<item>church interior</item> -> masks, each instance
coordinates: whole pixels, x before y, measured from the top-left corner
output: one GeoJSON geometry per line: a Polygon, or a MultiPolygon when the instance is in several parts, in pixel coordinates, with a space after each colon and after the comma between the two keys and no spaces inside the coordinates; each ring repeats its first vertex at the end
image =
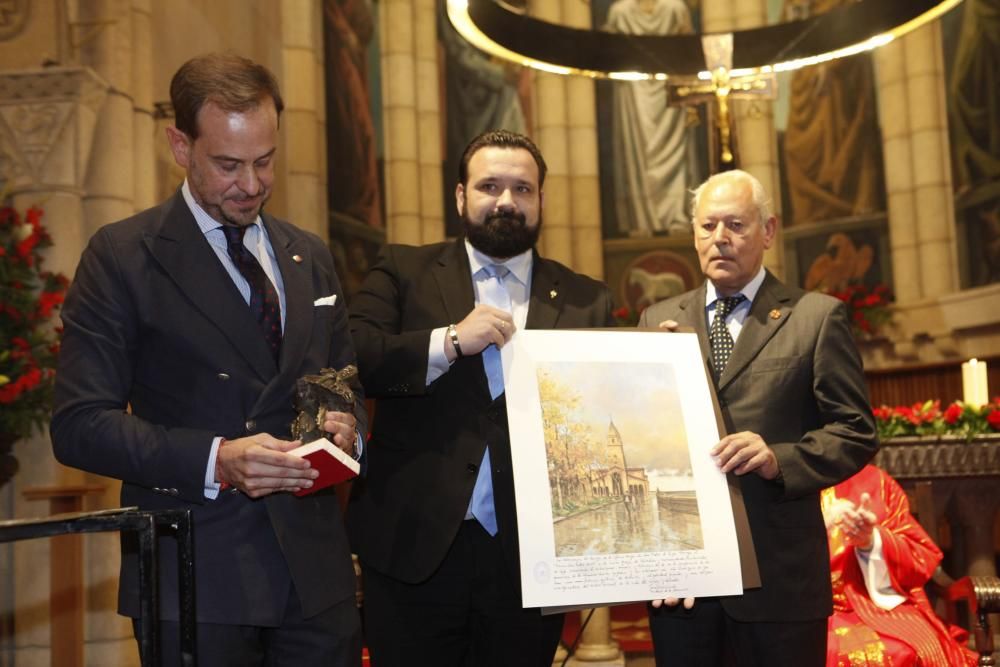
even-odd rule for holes
{"type": "MultiPolygon", "coordinates": [[[[763,183],[779,221],[776,243],[765,254],[765,267],[788,284],[832,294],[846,303],[883,440],[877,463],[904,485],[918,518],[945,553],[943,572],[952,579],[996,576],[1000,553],[1000,326],[1000,0],[873,3],[898,7],[903,20],[861,47],[780,67],[737,69],[767,26],[793,30],[824,14],[842,12],[860,24],[873,0],[417,0],[7,0],[0,3],[0,206],[21,216],[38,209],[51,242],[43,251],[45,269],[71,280],[87,240],[103,225],[132,215],[172,196],[185,176],[169,152],[165,131],[174,118],[168,91],[171,75],[187,58],[211,51],[230,51],[262,63],[276,74],[285,100],[271,213],[327,240],[349,303],[384,242],[423,245],[456,237],[462,230],[453,195],[460,153],[473,135],[502,127],[531,136],[545,156],[544,225],[537,249],[544,255],[608,284],[621,326],[634,326],[645,306],[696,287],[703,279],[692,239],[691,190],[713,173],[737,167],[763,183]],[[455,26],[481,6],[600,37],[693,39],[712,72],[678,71],[665,51],[646,54],[666,75],[558,65],[502,45],[486,53],[455,26]],[[956,403],[981,407],[978,430],[958,430],[967,421],[947,411],[956,403]],[[697,40],[699,36],[732,35],[733,41],[697,40]]],[[[116,614],[119,536],[96,533],[0,543],[0,665],[139,665],[131,623],[116,614]]],[[[120,482],[60,466],[53,457],[47,431],[0,417],[0,521],[119,507],[120,482]]],[[[591,615],[580,646],[560,650],[556,664],[652,665],[640,615],[604,607],[591,615]]],[[[796,41],[819,57],[836,40],[803,28],[796,41]]],[[[10,379],[4,366],[16,345],[5,326],[0,333],[0,397],[10,379]]],[[[581,622],[573,612],[565,637],[571,642],[581,622]]],[[[845,33],[864,26],[837,23],[845,33]]]]}

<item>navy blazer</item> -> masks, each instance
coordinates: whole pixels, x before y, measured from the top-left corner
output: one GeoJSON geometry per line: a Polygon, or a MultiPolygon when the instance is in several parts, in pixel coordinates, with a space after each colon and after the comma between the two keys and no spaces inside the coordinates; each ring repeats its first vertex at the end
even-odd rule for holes
{"type": "MultiPolygon", "coordinates": [[[[306,618],[354,594],[354,575],[338,502],[332,489],[300,498],[280,492],[255,501],[236,491],[223,492],[215,501],[204,497],[204,483],[211,444],[216,435],[231,439],[262,432],[290,440],[295,379],[326,367],[340,368],[355,360],[341,287],[328,249],[318,237],[268,215],[262,216],[284,284],[286,300],[285,328],[280,360],[276,364],[242,296],[214,253],[179,192],[163,204],[98,230],[84,252],[62,313],[64,325],[51,432],[55,455],[63,464],[122,480],[121,504],[145,509],[186,508],[194,513],[198,622],[275,626],[281,621],[293,583],[306,618]],[[334,306],[314,306],[315,299],[338,294],[334,306]]],[[[177,572],[172,538],[160,538],[162,619],[177,619],[177,572]]],[[[139,616],[137,559],[133,541],[124,538],[119,607],[122,614],[139,616]]],[[[360,395],[355,413],[363,436],[367,420],[360,395]]]]}
{"type": "MultiPolygon", "coordinates": [[[[505,395],[492,400],[480,353],[457,359],[446,373],[426,387],[430,331],[462,320],[476,305],[470,267],[463,239],[420,247],[386,245],[351,305],[351,328],[357,350],[362,381],[369,395],[378,399],[368,455],[368,473],[349,504],[348,521],[352,545],[366,566],[407,583],[426,581],[442,562],[463,521],[487,443],[489,443],[496,517],[506,560],[515,581],[519,580],[516,518],[505,395]]],[[[610,295],[606,285],[535,254],[533,265],[526,329],[605,327],[612,324],[610,295]]]]}

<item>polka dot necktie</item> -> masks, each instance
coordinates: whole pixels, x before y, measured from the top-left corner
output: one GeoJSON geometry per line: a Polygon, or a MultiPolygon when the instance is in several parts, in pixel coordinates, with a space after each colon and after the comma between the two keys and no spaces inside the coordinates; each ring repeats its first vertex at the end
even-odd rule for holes
{"type": "Polygon", "coordinates": [[[734,296],[716,299],[715,314],[709,333],[709,338],[711,347],[713,368],[716,378],[720,377],[733,350],[734,341],[726,324],[726,318],[738,305],[747,298],[741,294],[734,296]]]}
{"type": "Polygon", "coordinates": [[[260,327],[276,362],[279,356],[282,338],[280,303],[278,294],[257,259],[244,245],[243,240],[247,228],[243,226],[223,225],[222,228],[227,240],[229,256],[250,286],[250,310],[260,327]]]}

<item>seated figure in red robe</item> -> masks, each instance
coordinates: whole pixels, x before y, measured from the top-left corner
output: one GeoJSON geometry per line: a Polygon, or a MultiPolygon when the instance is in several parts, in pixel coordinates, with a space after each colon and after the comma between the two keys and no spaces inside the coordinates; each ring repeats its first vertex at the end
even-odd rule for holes
{"type": "Polygon", "coordinates": [[[977,655],[965,646],[966,633],[959,628],[946,626],[934,613],[923,588],[942,559],[942,553],[910,513],[907,497],[897,482],[879,468],[869,465],[853,477],[823,492],[822,505],[828,532],[835,611],[829,621],[827,666],[922,666],[951,667],[976,664],[977,655]]]}

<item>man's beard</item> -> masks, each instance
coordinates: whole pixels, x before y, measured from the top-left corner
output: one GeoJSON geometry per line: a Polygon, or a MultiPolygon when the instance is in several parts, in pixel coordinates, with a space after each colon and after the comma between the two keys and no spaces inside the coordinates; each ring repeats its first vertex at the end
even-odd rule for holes
{"type": "Polygon", "coordinates": [[[534,227],[527,226],[524,213],[494,212],[487,214],[482,223],[474,223],[469,217],[466,209],[461,216],[466,236],[472,246],[490,257],[503,260],[513,257],[533,248],[537,242],[542,225],[542,217],[540,211],[537,223],[534,227]]]}

